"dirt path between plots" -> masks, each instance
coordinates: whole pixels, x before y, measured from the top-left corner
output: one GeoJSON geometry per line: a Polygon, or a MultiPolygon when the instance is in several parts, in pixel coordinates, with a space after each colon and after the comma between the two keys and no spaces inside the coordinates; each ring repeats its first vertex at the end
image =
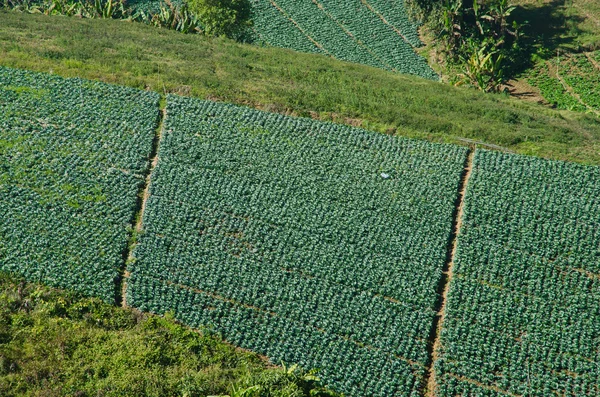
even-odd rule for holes
{"type": "Polygon", "coordinates": [[[127,268],[127,264],[134,260],[133,252],[137,244],[135,237],[141,233],[143,229],[143,218],[150,194],[151,176],[158,163],[158,148],[161,139],[166,118],[166,108],[160,108],[159,119],[152,145],[152,149],[149,157],[150,161],[146,173],[144,180],[143,188],[138,196],[137,212],[135,218],[135,225],[130,237],[128,245],[128,251],[125,262],[123,266],[121,279],[120,300],[117,304],[123,307],[127,307],[126,297],[127,287],[127,281],[131,275],[127,268]]]}
{"type": "Polygon", "coordinates": [[[453,218],[453,228],[447,251],[447,256],[442,275],[438,288],[438,293],[442,294],[438,302],[437,308],[437,313],[433,323],[429,341],[430,341],[429,350],[430,359],[428,364],[425,387],[423,394],[427,397],[434,397],[438,395],[438,381],[436,377],[434,365],[439,359],[441,348],[441,332],[446,314],[446,309],[450,284],[453,278],[454,261],[457,245],[457,240],[461,230],[464,210],[465,198],[468,182],[472,172],[475,148],[470,148],[465,161],[465,165],[459,186],[453,218]]]}

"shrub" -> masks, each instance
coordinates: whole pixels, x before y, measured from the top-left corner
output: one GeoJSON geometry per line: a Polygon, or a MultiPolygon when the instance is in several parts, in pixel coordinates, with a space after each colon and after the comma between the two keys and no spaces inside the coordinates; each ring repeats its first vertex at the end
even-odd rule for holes
{"type": "Polygon", "coordinates": [[[220,36],[225,36],[236,39],[242,36],[251,24],[250,18],[251,12],[251,6],[248,0],[190,0],[189,4],[191,11],[195,13],[200,19],[205,27],[205,33],[209,35],[220,36]]]}

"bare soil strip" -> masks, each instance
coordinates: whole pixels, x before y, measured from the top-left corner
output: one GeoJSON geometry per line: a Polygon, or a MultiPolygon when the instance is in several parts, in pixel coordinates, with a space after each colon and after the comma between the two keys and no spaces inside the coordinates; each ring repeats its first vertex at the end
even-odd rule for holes
{"type": "Polygon", "coordinates": [[[141,184],[136,205],[136,210],[134,219],[135,225],[129,237],[127,248],[123,255],[124,260],[121,271],[120,278],[116,291],[116,303],[118,306],[127,307],[126,297],[127,285],[127,281],[130,277],[130,273],[127,269],[127,264],[134,260],[133,251],[138,244],[136,238],[143,230],[143,217],[149,196],[149,192],[151,181],[151,175],[158,162],[158,149],[164,126],[164,122],[166,118],[166,107],[162,107],[159,111],[158,122],[154,137],[152,144],[152,148],[149,157],[149,163],[145,172],[143,185],[141,184]]]}
{"type": "Polygon", "coordinates": [[[453,276],[454,260],[456,252],[457,242],[457,238],[460,233],[464,208],[465,196],[468,183],[472,170],[475,148],[471,147],[467,153],[464,169],[458,189],[458,194],[455,203],[455,207],[453,215],[453,226],[452,231],[447,248],[447,255],[442,274],[437,290],[439,297],[436,305],[437,313],[433,321],[429,339],[428,350],[429,358],[425,380],[423,395],[427,397],[437,397],[438,383],[436,378],[434,364],[439,358],[441,347],[441,332],[446,313],[446,308],[449,289],[453,276]]]}

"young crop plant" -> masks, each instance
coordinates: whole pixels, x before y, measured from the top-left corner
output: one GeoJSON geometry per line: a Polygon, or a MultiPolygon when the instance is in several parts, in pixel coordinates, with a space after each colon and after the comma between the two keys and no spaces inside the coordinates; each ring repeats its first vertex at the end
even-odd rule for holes
{"type": "Polygon", "coordinates": [[[442,335],[440,359],[435,365],[440,384],[438,396],[474,395],[487,396],[600,396],[600,223],[600,168],[497,152],[478,150],[475,155],[473,171],[468,183],[463,221],[458,243],[442,335]]]}
{"type": "Polygon", "coordinates": [[[586,109],[585,105],[580,102],[570,93],[556,76],[556,72],[551,72],[548,64],[545,63],[537,66],[532,72],[531,75],[527,80],[529,84],[538,88],[545,100],[553,106],[559,109],[564,109],[572,111],[585,111],[586,109]]]}
{"type": "Polygon", "coordinates": [[[466,156],[466,148],[394,137],[340,125],[267,113],[242,107],[169,95],[166,122],[154,171],[139,244],[135,249],[126,298],[132,306],[157,313],[173,311],[178,319],[192,326],[209,326],[236,345],[267,355],[273,362],[297,363],[305,368],[319,368],[324,381],[350,396],[416,396],[422,384],[428,359],[427,340],[435,314],[436,290],[444,264],[451,231],[453,209],[466,156]]]}
{"type": "Polygon", "coordinates": [[[135,211],[138,190],[151,148],[158,115],[158,94],[78,79],[66,79],[55,76],[0,67],[0,214],[0,270],[18,273],[31,280],[71,289],[114,302],[115,284],[123,261],[122,254],[127,245],[128,228],[135,211]]]}

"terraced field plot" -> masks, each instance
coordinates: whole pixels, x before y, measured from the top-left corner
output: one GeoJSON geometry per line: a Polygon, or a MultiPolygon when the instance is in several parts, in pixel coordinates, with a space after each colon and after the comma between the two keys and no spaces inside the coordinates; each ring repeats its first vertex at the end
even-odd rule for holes
{"type": "Polygon", "coordinates": [[[385,0],[299,0],[252,0],[253,8],[254,31],[257,40],[276,46],[307,52],[323,53],[338,59],[359,63],[394,71],[413,74],[429,79],[438,80],[437,76],[422,57],[416,54],[413,47],[421,45],[417,32],[417,27],[408,18],[403,1],[385,0]]]}
{"type": "Polygon", "coordinates": [[[122,265],[122,251],[126,248],[128,236],[127,226],[134,214],[138,187],[142,180],[140,176],[145,169],[153,138],[158,114],[158,94],[77,79],[65,79],[50,75],[0,68],[0,214],[0,270],[17,272],[30,279],[82,292],[113,302],[115,297],[115,281],[122,265]]]}
{"type": "Polygon", "coordinates": [[[600,51],[565,55],[539,65],[532,71],[531,76],[527,79],[529,83],[538,88],[545,99],[558,108],[577,111],[589,111],[600,115],[600,51]]]}
{"type": "Polygon", "coordinates": [[[422,385],[428,359],[427,344],[435,313],[436,295],[451,233],[454,204],[466,156],[466,148],[397,138],[333,124],[266,113],[230,105],[171,96],[168,100],[166,123],[158,154],[159,162],[151,177],[150,196],[144,217],[144,227],[128,283],[127,302],[140,309],[161,313],[171,310],[185,323],[196,326],[210,325],[234,344],[263,353],[276,362],[293,362],[309,368],[319,367],[326,382],[352,395],[397,396],[416,395],[422,385]]]}
{"type": "Polygon", "coordinates": [[[501,396],[508,395],[531,396],[596,396],[600,394],[600,168],[486,151],[476,151],[473,171],[467,189],[465,213],[460,233],[442,335],[441,359],[436,364],[441,396],[470,395],[501,396]]]}

